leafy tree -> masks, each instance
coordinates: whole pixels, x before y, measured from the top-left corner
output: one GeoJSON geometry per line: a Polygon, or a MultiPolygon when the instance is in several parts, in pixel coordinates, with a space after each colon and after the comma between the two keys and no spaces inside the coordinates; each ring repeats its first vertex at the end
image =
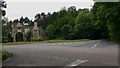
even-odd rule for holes
{"type": "Polygon", "coordinates": [[[38,22],[39,22],[39,25],[43,24],[41,22],[41,15],[39,13],[35,15],[35,20],[33,21],[38,22]]]}
{"type": "Polygon", "coordinates": [[[119,17],[120,13],[120,2],[115,2],[113,3],[109,3],[107,4],[112,4],[112,6],[107,6],[106,4],[104,5],[108,8],[109,12],[105,15],[107,16],[108,30],[111,41],[112,40],[116,42],[120,42],[120,29],[119,31],[120,27],[119,24],[120,26],[120,15],[119,17]]]}
{"type": "Polygon", "coordinates": [[[68,13],[72,15],[73,18],[74,16],[74,19],[77,15],[77,11],[75,6],[72,6],[68,8],[68,13]]]}
{"type": "Polygon", "coordinates": [[[34,23],[31,19],[29,22],[29,26],[33,26],[34,24],[34,23]]]}
{"type": "Polygon", "coordinates": [[[20,19],[20,22],[24,22],[24,18],[22,16],[20,19]]]}
{"type": "Polygon", "coordinates": [[[32,41],[33,34],[31,33],[33,32],[27,32],[26,36],[27,40],[28,41],[32,41]]]}
{"type": "Polygon", "coordinates": [[[20,21],[18,19],[14,19],[13,21],[14,23],[18,23],[20,21]]]}
{"type": "Polygon", "coordinates": [[[52,25],[49,25],[45,31],[46,35],[50,38],[48,39],[54,39],[56,35],[55,33],[56,31],[55,25],[54,24],[50,24],[52,25]]]}
{"type": "Polygon", "coordinates": [[[108,8],[105,8],[105,5],[101,5],[105,3],[95,3],[94,8],[93,6],[94,10],[93,9],[94,14],[92,14],[96,16],[94,16],[96,19],[94,23],[95,23],[95,26],[97,30],[98,33],[99,31],[99,37],[97,38],[107,38],[107,32],[108,34],[107,29],[107,25],[106,18],[105,17],[108,11],[109,10],[105,10],[108,8]],[[94,11],[95,9],[95,13],[94,11]],[[99,7],[98,8],[98,6],[99,6],[99,7]]]}
{"type": "Polygon", "coordinates": [[[120,29],[119,31],[119,25],[118,27],[119,23],[118,25],[119,19],[120,21],[118,14],[119,16],[119,8],[120,2],[96,2],[93,7],[92,12],[94,16],[93,17],[96,23],[95,24],[96,27],[98,31],[102,36],[102,37],[107,38],[105,37],[109,37],[110,40],[111,38],[111,40],[120,42],[119,40],[120,40],[119,36],[120,32],[119,33],[120,29]]]}
{"type": "Polygon", "coordinates": [[[65,40],[66,39],[73,39],[72,36],[73,27],[71,25],[67,24],[65,25],[61,28],[61,33],[65,40]]]}
{"type": "Polygon", "coordinates": [[[29,19],[30,18],[26,17],[25,16],[24,23],[29,23],[29,19]]]}
{"type": "MultiPolygon", "coordinates": [[[[7,8],[7,5],[5,1],[2,0],[0,0],[0,25],[2,25],[6,23],[5,19],[2,19],[2,16],[4,18],[5,15],[6,15],[6,12],[5,11],[4,8],[7,8]]],[[[4,32],[2,32],[3,30],[0,30],[0,35],[1,35],[0,37],[0,43],[2,41],[2,42],[7,42],[7,38],[6,38],[7,37],[6,34],[7,33],[5,29],[6,29],[6,26],[2,26],[0,29],[4,29],[4,32]],[[4,34],[6,35],[4,37],[2,36],[4,34]],[[3,37],[1,38],[1,36],[3,37]],[[6,39],[4,39],[5,37],[6,39]],[[1,34],[2,34],[2,35],[1,34]]]]}
{"type": "Polygon", "coordinates": [[[93,35],[93,27],[90,16],[90,12],[89,11],[85,12],[87,11],[80,11],[78,15],[75,20],[75,22],[74,33],[76,37],[74,37],[78,39],[79,38],[89,38],[90,40],[92,33],[93,35]]]}
{"type": "Polygon", "coordinates": [[[0,16],[5,16],[6,14],[5,10],[2,8],[7,8],[7,5],[5,1],[1,0],[0,1],[0,16]]]}

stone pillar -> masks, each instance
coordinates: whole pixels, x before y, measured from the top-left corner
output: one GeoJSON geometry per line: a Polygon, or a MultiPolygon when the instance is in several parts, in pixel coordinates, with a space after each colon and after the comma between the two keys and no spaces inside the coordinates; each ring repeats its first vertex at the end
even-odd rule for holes
{"type": "Polygon", "coordinates": [[[33,32],[33,40],[39,40],[40,36],[39,35],[39,28],[37,26],[37,22],[34,23],[33,32]]]}
{"type": "Polygon", "coordinates": [[[16,35],[15,28],[13,28],[12,31],[13,42],[16,42],[16,35]]]}
{"type": "Polygon", "coordinates": [[[25,36],[25,33],[21,33],[23,34],[23,42],[26,42],[27,40],[25,36]]]}
{"type": "Polygon", "coordinates": [[[16,42],[16,34],[17,33],[13,34],[13,41],[16,42]]]}

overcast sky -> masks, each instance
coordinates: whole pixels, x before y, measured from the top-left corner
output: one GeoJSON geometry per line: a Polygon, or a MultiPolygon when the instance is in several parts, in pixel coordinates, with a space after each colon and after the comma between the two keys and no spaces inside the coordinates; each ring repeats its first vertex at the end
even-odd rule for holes
{"type": "Polygon", "coordinates": [[[36,13],[46,12],[45,13],[51,12],[51,13],[55,11],[57,11],[64,7],[68,7],[67,8],[71,6],[76,6],[77,9],[82,8],[91,8],[91,6],[95,3],[91,0],[62,0],[64,1],[58,0],[28,0],[30,1],[26,0],[6,0],[7,4],[7,10],[6,8],[7,15],[6,15],[9,19],[10,20],[16,19],[21,17],[21,16],[25,17],[27,16],[28,18],[33,20],[36,13]]]}

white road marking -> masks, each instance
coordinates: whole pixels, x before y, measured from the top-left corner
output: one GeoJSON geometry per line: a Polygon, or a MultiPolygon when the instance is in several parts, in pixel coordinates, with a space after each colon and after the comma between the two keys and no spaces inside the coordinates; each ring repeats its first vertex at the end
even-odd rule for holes
{"type": "Polygon", "coordinates": [[[77,61],[70,63],[72,64],[65,65],[67,66],[74,67],[80,64],[87,62],[89,60],[75,60],[77,61]]]}
{"type": "Polygon", "coordinates": [[[51,44],[53,45],[57,44],[55,43],[51,44]]]}
{"type": "Polygon", "coordinates": [[[101,43],[100,41],[102,40],[98,40],[99,42],[90,48],[94,48],[98,46],[97,45],[101,43]]]}
{"type": "Polygon", "coordinates": [[[10,60],[10,58],[9,58],[6,60],[2,62],[6,62],[10,60]]]}
{"type": "Polygon", "coordinates": [[[71,41],[70,44],[72,44],[71,41]]]}
{"type": "Polygon", "coordinates": [[[88,41],[90,42],[94,42],[94,40],[92,41],[88,41]]]}
{"type": "Polygon", "coordinates": [[[98,44],[94,45],[94,47],[98,46],[96,45],[98,44]]]}
{"type": "Polygon", "coordinates": [[[58,44],[61,45],[61,43],[58,44]]]}
{"type": "Polygon", "coordinates": [[[98,45],[96,43],[95,45],[90,48],[94,48],[98,45]]]}

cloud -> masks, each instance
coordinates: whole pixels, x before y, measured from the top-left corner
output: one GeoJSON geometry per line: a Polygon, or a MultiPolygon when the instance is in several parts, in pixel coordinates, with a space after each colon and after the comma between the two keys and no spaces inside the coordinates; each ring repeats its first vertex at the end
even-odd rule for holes
{"type": "Polygon", "coordinates": [[[94,2],[10,2],[6,3],[8,4],[6,11],[7,13],[7,17],[11,20],[18,18],[22,17],[20,16],[26,17],[26,16],[33,20],[36,13],[46,12],[45,13],[51,12],[51,13],[55,11],[59,11],[61,8],[65,7],[69,8],[68,7],[72,6],[76,6],[77,9],[82,8],[91,8],[94,2]]]}
{"type": "Polygon", "coordinates": [[[93,0],[5,0],[8,2],[93,2],[93,0]]]}

